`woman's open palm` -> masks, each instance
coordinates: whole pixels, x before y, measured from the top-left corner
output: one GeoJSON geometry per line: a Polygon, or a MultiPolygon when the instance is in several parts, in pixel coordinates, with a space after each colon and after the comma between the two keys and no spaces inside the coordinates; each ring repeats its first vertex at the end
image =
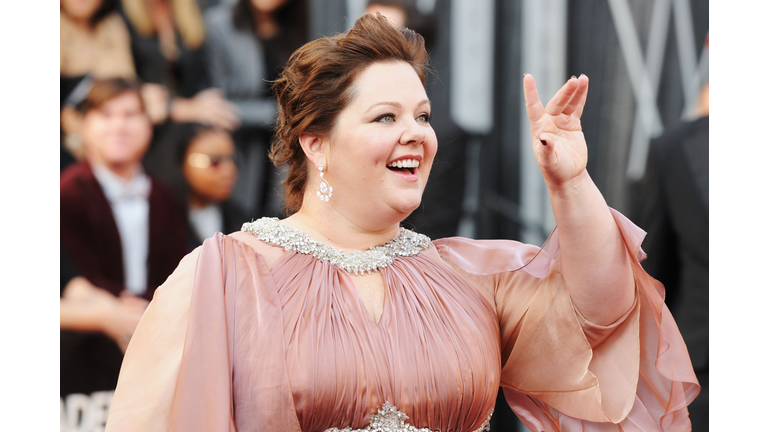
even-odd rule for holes
{"type": "Polygon", "coordinates": [[[524,77],[524,92],[528,117],[530,122],[534,154],[550,191],[567,189],[572,182],[579,179],[586,171],[588,155],[586,142],[581,127],[580,119],[586,100],[589,81],[585,75],[570,78],[544,107],[540,100],[533,76],[527,73],[524,77]]]}

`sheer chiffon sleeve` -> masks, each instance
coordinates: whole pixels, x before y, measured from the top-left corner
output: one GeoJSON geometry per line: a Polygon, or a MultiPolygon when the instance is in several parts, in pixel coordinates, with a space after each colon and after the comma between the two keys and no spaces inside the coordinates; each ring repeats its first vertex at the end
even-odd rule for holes
{"type": "Polygon", "coordinates": [[[646,257],[640,246],[645,233],[622,215],[612,210],[632,259],[636,296],[632,308],[610,326],[600,326],[585,319],[574,306],[564,286],[559,263],[558,235],[556,230],[542,248],[511,241],[492,241],[452,238],[435,241],[439,254],[495,303],[499,319],[502,360],[501,382],[507,402],[526,425],[533,431],[600,431],[691,431],[687,407],[700,391],[684,342],[664,301],[664,287],[647,274],[639,264],[646,257]]]}
{"type": "Polygon", "coordinates": [[[126,353],[107,422],[106,431],[204,431],[269,430],[299,431],[284,362],[281,326],[282,315],[265,259],[250,245],[232,237],[217,234],[183,259],[178,268],[158,290],[138,326],[126,353]],[[247,343],[257,337],[259,343],[247,343]]]}
{"type": "Polygon", "coordinates": [[[182,259],[178,267],[156,291],[153,298],[138,324],[124,357],[116,389],[110,408],[106,431],[127,431],[131,430],[162,431],[169,430],[173,401],[189,318],[191,294],[201,247],[197,248],[182,259]]]}

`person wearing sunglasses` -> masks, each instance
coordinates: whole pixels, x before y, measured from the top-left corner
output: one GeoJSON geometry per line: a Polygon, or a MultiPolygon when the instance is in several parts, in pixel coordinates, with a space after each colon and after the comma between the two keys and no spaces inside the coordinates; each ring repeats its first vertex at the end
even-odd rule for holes
{"type": "Polygon", "coordinates": [[[188,219],[187,246],[190,251],[217,232],[228,233],[239,230],[246,217],[237,205],[230,200],[234,186],[238,177],[238,158],[233,139],[229,132],[200,124],[183,124],[180,143],[177,148],[177,162],[183,178],[183,184],[180,190],[182,201],[186,204],[188,219]]]}

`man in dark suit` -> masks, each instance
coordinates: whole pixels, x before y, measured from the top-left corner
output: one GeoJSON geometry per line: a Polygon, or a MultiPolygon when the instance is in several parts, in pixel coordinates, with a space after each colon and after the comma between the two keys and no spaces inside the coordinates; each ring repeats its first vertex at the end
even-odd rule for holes
{"type": "Polygon", "coordinates": [[[636,187],[633,220],[648,233],[642,245],[649,258],[642,265],[648,273],[664,284],[666,291],[666,302],[687,345],[691,360],[702,391],[688,408],[694,432],[707,432],[708,427],[709,305],[709,167],[708,150],[709,138],[708,83],[702,90],[697,119],[679,124],[651,142],[644,179],[636,187]]]}
{"type": "MultiPolygon", "coordinates": [[[[165,281],[186,252],[185,243],[186,219],[171,189],[145,174],[140,162],[150,142],[152,130],[136,83],[120,79],[94,82],[87,96],[78,108],[81,117],[77,128],[85,148],[85,160],[70,165],[62,172],[60,180],[60,219],[62,251],[71,261],[73,268],[91,284],[90,297],[78,303],[87,322],[75,328],[61,326],[61,380],[60,385],[62,417],[71,426],[91,430],[106,420],[106,411],[117,381],[123,354],[141,315],[157,287],[165,281]]],[[[76,300],[80,296],[63,290],[61,298],[76,300]]]]}
{"type": "Polygon", "coordinates": [[[126,291],[150,300],[154,289],[163,282],[176,266],[184,254],[185,217],[172,191],[166,186],[144,173],[141,162],[150,142],[152,129],[136,84],[125,80],[96,81],[80,108],[82,116],[80,135],[85,147],[85,160],[71,166],[62,172],[60,181],[61,241],[73,262],[86,278],[92,283],[117,295],[126,291]]]}
{"type": "MultiPolygon", "coordinates": [[[[71,257],[83,274],[93,284],[109,291],[116,296],[121,294],[126,288],[120,233],[109,202],[89,163],[86,159],[71,166],[62,173],[60,185],[61,210],[61,240],[71,257]]],[[[146,198],[149,205],[149,222],[146,289],[143,293],[135,293],[150,301],[155,290],[170,275],[186,252],[185,243],[185,218],[175,196],[167,186],[148,176],[151,184],[146,198]]]]}

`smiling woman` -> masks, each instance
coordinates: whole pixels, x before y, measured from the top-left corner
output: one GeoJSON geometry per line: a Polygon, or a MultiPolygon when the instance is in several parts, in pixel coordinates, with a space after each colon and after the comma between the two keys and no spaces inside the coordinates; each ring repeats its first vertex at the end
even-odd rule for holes
{"type": "MultiPolygon", "coordinates": [[[[299,143],[309,165],[307,182],[311,185],[319,183],[319,171],[313,168],[320,165],[325,167],[325,178],[330,184],[343,185],[336,188],[333,200],[324,206],[307,199],[307,194],[297,215],[326,220],[330,217],[338,217],[372,232],[390,228],[400,222],[418,207],[437,149],[437,140],[428,120],[430,107],[424,88],[412,66],[402,61],[374,63],[360,73],[351,89],[354,96],[345,109],[341,111],[332,130],[328,134],[306,133],[299,135],[299,143]]],[[[351,242],[337,245],[346,249],[356,247],[351,242]]],[[[388,238],[375,239],[373,245],[388,238]]],[[[333,244],[333,239],[324,239],[333,244]]]]}
{"type": "MultiPolygon", "coordinates": [[[[341,112],[354,101],[357,116],[366,116],[365,123],[396,121],[397,116],[390,112],[394,108],[405,109],[396,98],[387,98],[384,92],[376,93],[356,80],[364,71],[367,84],[386,85],[388,89],[396,88],[400,97],[405,91],[377,63],[375,71],[367,71],[368,67],[378,62],[386,63],[403,77],[410,79],[408,90],[417,92],[410,101],[409,109],[421,109],[428,118],[428,100],[424,87],[427,62],[427,54],[423,47],[423,39],[414,32],[392,32],[390,28],[355,26],[349,33],[349,37],[341,39],[322,38],[304,46],[295,52],[290,59],[287,67],[273,86],[282,112],[277,121],[276,137],[271,156],[277,165],[289,165],[289,172],[286,181],[286,206],[290,213],[296,212],[304,203],[304,191],[312,171],[300,140],[301,135],[325,139],[326,143],[335,134],[348,132],[334,122],[341,112]],[[362,98],[354,98],[360,90],[369,90],[362,98]]],[[[352,165],[343,165],[344,169],[351,169],[352,165]]]]}
{"type": "Polygon", "coordinates": [[[586,171],[587,149],[580,123],[589,81],[585,76],[570,79],[545,107],[539,99],[532,76],[523,80],[535,156],[548,186],[559,226],[543,248],[505,240],[431,239],[398,226],[419,204],[438,147],[429,121],[430,103],[423,86],[427,59],[422,37],[409,30],[396,30],[382,15],[365,15],[345,34],[314,40],[294,53],[274,87],[281,107],[272,155],[276,164],[287,165],[286,200],[290,216],[282,220],[263,218],[243,225],[242,232],[212,237],[184,259],[150,304],[128,349],[106,430],[309,431],[479,431],[488,427],[500,384],[511,407],[533,431],[690,431],[686,407],[700,391],[682,339],[664,303],[661,286],[641,269],[643,232],[607,205],[586,171]]]}

